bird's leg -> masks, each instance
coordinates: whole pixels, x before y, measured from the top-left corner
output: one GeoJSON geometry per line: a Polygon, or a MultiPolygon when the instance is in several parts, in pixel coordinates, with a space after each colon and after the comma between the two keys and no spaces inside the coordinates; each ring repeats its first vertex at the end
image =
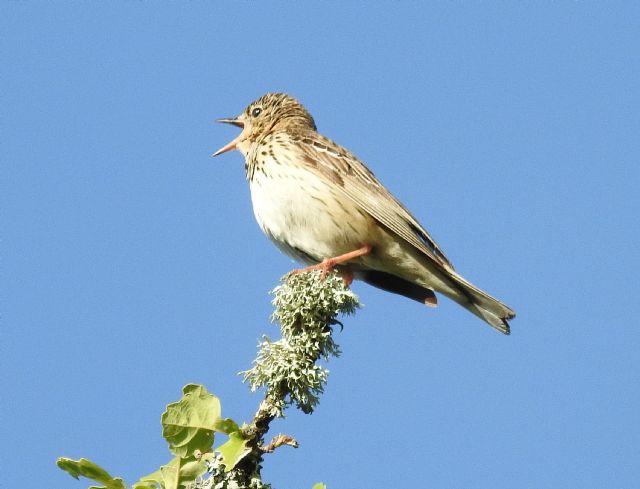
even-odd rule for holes
{"type": "MultiPolygon", "coordinates": [[[[336,266],[358,257],[371,253],[373,247],[367,244],[353,251],[334,257],[325,259],[321,263],[300,269],[293,270],[291,273],[296,274],[312,271],[322,270],[321,279],[323,281],[326,277],[336,266]]],[[[353,279],[353,274],[349,272],[343,276],[346,285],[349,285],[353,279]]]]}

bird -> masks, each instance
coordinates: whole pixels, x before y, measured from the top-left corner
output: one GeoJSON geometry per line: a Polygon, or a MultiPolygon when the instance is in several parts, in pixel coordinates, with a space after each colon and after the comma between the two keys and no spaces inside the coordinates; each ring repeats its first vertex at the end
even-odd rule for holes
{"type": "Polygon", "coordinates": [[[249,184],[254,215],[261,229],[282,252],[306,266],[293,273],[321,270],[323,277],[332,270],[339,271],[348,284],[355,278],[383,290],[400,295],[432,307],[438,304],[436,292],[448,297],[502,333],[510,334],[509,320],[515,317],[514,311],[458,274],[450,261],[428,232],[409,211],[375,176],[369,168],[348,150],[318,132],[313,117],[297,99],[285,93],[267,93],[251,103],[238,117],[217,119],[218,122],[234,125],[242,129],[239,135],[211,155],[216,156],[236,149],[244,156],[246,177],[249,184]]]}

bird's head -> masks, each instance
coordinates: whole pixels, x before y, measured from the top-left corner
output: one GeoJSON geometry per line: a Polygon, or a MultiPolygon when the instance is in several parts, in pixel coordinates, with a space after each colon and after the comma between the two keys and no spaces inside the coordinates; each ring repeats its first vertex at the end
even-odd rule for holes
{"type": "Polygon", "coordinates": [[[218,122],[231,124],[242,128],[240,135],[211,155],[216,156],[236,148],[246,156],[252,143],[271,133],[295,127],[306,129],[315,130],[316,126],[312,117],[308,112],[295,98],[283,93],[268,93],[251,103],[238,117],[218,119],[218,122]]]}

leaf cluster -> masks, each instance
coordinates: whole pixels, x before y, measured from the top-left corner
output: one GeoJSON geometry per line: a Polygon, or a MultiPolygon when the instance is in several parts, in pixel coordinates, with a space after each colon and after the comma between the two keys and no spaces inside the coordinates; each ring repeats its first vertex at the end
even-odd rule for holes
{"type": "MultiPolygon", "coordinates": [[[[184,489],[207,473],[212,464],[226,473],[232,470],[250,451],[240,426],[233,419],[222,418],[220,399],[208,392],[203,385],[189,384],[183,388],[183,396],[179,401],[169,404],[161,418],[163,435],[174,458],[154,472],[141,478],[137,483],[133,484],[132,489],[184,489]],[[228,435],[228,441],[213,449],[215,433],[228,435]]],[[[86,459],[74,460],[62,457],[57,460],[57,465],[77,479],[81,476],[94,480],[103,486],[91,486],[91,489],[128,489],[122,479],[113,477],[105,470],[96,464],[86,459]]]]}

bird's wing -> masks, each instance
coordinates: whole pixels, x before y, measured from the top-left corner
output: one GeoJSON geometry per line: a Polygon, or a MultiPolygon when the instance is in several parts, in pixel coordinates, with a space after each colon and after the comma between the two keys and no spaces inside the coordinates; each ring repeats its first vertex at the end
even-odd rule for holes
{"type": "Polygon", "coordinates": [[[331,181],[351,200],[385,227],[400,237],[447,270],[453,270],[452,264],[428,233],[411,213],[381,184],[370,170],[351,153],[334,142],[316,133],[310,133],[302,135],[291,135],[291,141],[300,152],[300,161],[317,174],[331,181]]]}

